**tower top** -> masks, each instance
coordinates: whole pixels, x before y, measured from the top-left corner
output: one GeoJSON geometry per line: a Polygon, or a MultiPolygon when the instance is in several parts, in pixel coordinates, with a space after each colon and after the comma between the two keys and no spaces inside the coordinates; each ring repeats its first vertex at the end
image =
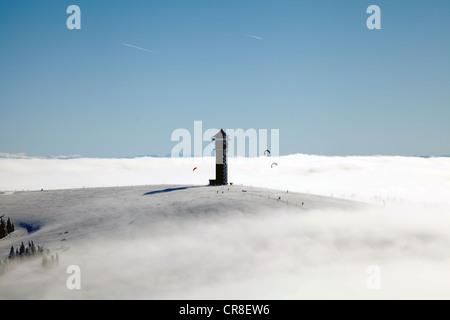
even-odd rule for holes
{"type": "Polygon", "coordinates": [[[226,134],[224,130],[222,129],[214,136],[217,138],[225,138],[226,136],[226,134]]]}
{"type": "Polygon", "coordinates": [[[228,138],[226,138],[227,136],[224,130],[222,128],[212,139],[213,141],[218,140],[218,141],[222,140],[226,140],[228,138]]]}

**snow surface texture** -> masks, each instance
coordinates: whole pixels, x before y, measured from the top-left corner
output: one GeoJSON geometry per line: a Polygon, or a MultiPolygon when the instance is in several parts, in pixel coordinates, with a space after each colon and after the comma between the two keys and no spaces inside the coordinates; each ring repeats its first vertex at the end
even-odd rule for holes
{"type": "Polygon", "coordinates": [[[176,159],[147,158],[125,159],[0,159],[0,215],[9,216],[16,225],[16,231],[0,242],[0,258],[6,257],[11,246],[32,240],[37,244],[44,244],[59,255],[59,265],[49,269],[42,269],[39,259],[22,262],[0,277],[0,299],[256,299],[312,299],[316,298],[397,299],[450,299],[450,214],[450,158],[363,157],[329,157],[293,155],[274,158],[230,159],[229,176],[233,186],[217,187],[201,187],[214,177],[214,158],[176,159]],[[68,265],[78,265],[81,270],[81,290],[69,290],[66,285],[68,265]],[[380,268],[381,287],[372,291],[366,284],[372,275],[367,272],[374,265],[380,268]],[[271,168],[273,161],[279,164],[271,168]]]}

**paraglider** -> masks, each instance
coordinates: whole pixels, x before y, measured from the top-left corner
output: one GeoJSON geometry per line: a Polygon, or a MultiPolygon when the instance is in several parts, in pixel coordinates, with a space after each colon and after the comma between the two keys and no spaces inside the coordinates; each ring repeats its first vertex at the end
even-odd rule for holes
{"type": "Polygon", "coordinates": [[[270,156],[271,153],[270,150],[265,150],[264,153],[265,156],[266,154],[267,152],[270,156]]]}
{"type": "Polygon", "coordinates": [[[198,168],[196,167],[192,170],[194,171],[198,168]]]}
{"type": "Polygon", "coordinates": [[[272,169],[274,165],[278,166],[278,164],[276,163],[272,163],[271,167],[272,169]]]}

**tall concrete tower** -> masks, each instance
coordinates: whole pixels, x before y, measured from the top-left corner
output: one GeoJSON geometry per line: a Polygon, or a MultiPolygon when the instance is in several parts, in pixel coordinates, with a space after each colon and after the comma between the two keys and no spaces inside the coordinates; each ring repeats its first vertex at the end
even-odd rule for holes
{"type": "Polygon", "coordinates": [[[213,140],[215,141],[216,163],[216,180],[210,180],[210,185],[228,185],[227,158],[227,135],[222,129],[214,136],[213,140]]]}

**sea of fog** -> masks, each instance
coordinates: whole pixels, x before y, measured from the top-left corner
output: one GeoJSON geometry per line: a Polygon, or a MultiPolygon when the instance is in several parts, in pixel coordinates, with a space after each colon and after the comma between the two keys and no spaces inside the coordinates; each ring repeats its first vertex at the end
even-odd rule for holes
{"type": "MultiPolygon", "coordinates": [[[[230,183],[338,197],[379,201],[405,201],[435,204],[450,204],[450,158],[441,157],[431,158],[388,156],[364,156],[332,157],[296,154],[283,157],[229,158],[228,173],[230,183]]],[[[130,159],[105,159],[87,158],[65,159],[16,159],[0,158],[0,191],[16,191],[119,186],[164,184],[195,185],[205,185],[215,177],[215,157],[195,158],[161,158],[143,157],[130,159]]]]}
{"type": "Polygon", "coordinates": [[[128,159],[0,159],[0,213],[22,221],[34,221],[41,229],[31,234],[19,230],[14,237],[0,240],[0,250],[30,239],[43,243],[59,255],[59,263],[52,268],[42,268],[40,261],[33,260],[18,264],[0,277],[0,299],[298,299],[450,299],[450,158],[372,157],[332,157],[301,155],[279,157],[229,159],[229,180],[234,183],[232,188],[191,188],[156,194],[150,190],[164,190],[174,185],[195,186],[204,185],[214,177],[214,158],[190,159],[144,158],[128,159]],[[69,265],[78,265],[81,271],[81,290],[69,290],[66,285],[69,265]],[[359,202],[357,206],[340,205],[339,198],[359,202]],[[283,201],[290,195],[289,203],[298,205],[292,206],[283,201]],[[281,195],[282,201],[272,200],[281,195]],[[307,208],[314,201],[314,208],[307,208]]]}

